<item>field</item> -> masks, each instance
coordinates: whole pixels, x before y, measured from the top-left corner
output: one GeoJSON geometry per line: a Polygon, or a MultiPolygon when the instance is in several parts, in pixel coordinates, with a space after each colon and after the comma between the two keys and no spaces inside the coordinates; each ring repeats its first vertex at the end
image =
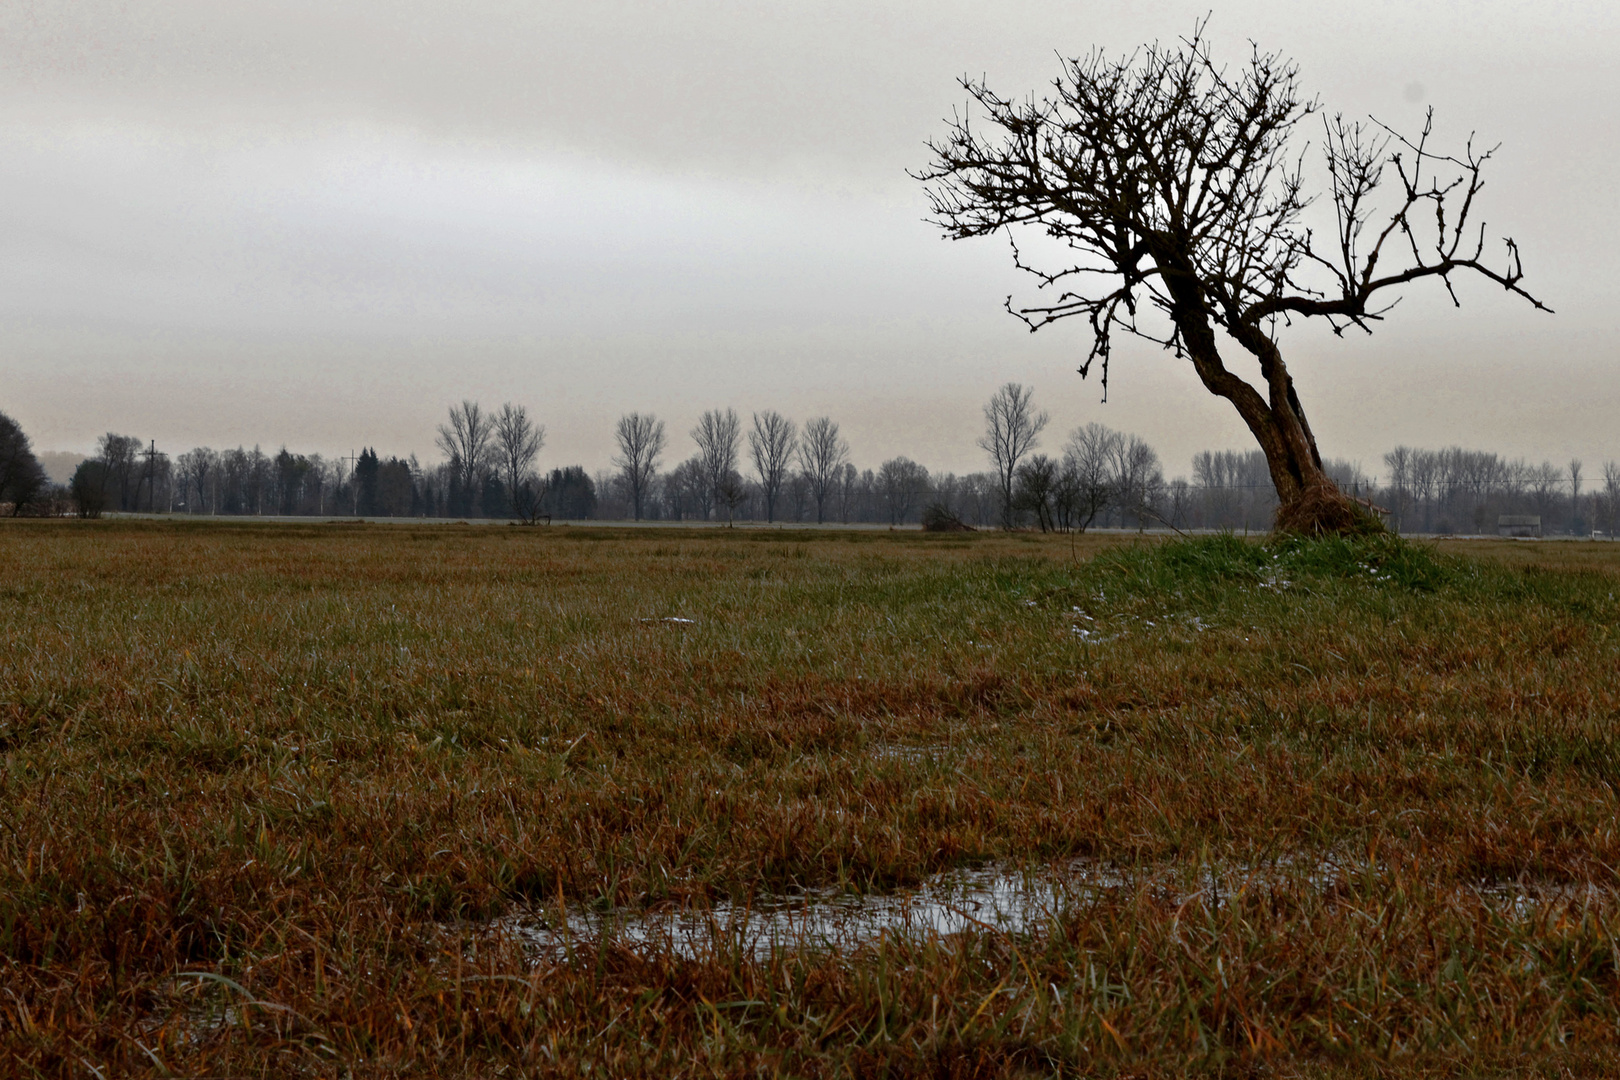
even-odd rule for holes
{"type": "Polygon", "coordinates": [[[0,524],[0,1060],[16,1075],[512,1076],[1601,1075],[1620,1069],[1620,602],[1620,545],[1316,543],[857,532],[142,522],[0,524]],[[1009,922],[962,901],[943,933],[902,917],[870,933],[899,902],[994,878],[1044,902],[1009,922]],[[781,935],[761,948],[747,926],[784,905],[875,913],[862,933],[781,935]],[[645,914],[698,933],[643,933],[645,914]]]}

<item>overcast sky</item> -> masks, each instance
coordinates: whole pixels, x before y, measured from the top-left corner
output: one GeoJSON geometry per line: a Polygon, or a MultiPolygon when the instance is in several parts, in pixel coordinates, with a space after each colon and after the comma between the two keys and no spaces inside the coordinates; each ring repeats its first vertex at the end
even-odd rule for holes
{"type": "MultiPolygon", "coordinates": [[[[243,443],[336,455],[363,446],[433,459],[433,429],[452,400],[525,403],[549,428],[544,464],[607,465],[614,419],[627,410],[652,410],[670,422],[671,464],[692,450],[685,433],[705,407],[834,417],[863,467],[902,452],[935,469],[977,470],[981,403],[1005,380],[1029,382],[1053,419],[1048,449],[1076,424],[1097,420],[1147,437],[1175,476],[1196,450],[1252,447],[1230,407],[1202,392],[1187,364],[1144,344],[1117,348],[1109,402],[1073,372],[1089,343],[1080,324],[1029,334],[1000,308],[1016,281],[1002,242],[942,242],[906,169],[925,164],[924,142],[962,100],[956,76],[981,73],[1008,95],[1038,88],[1057,71],[1057,57],[1184,35],[1209,3],[904,0],[556,2],[16,2],[0,7],[0,408],[22,422],[38,450],[87,450],[108,429],[149,438],[168,451],[243,443]]],[[[1292,56],[1327,108],[1415,129],[1432,104],[1442,140],[1502,142],[1481,207],[1491,233],[1519,239],[1531,287],[1559,313],[1551,316],[1471,282],[1457,311],[1432,290],[1415,289],[1377,336],[1336,339],[1322,326],[1290,330],[1283,342],[1325,456],[1358,459],[1373,473],[1392,444],[1462,444],[1555,461],[1620,459],[1616,247],[1620,239],[1620,4],[1369,1],[1224,4],[1209,29],[1218,53],[1240,60],[1247,38],[1292,56]]]]}

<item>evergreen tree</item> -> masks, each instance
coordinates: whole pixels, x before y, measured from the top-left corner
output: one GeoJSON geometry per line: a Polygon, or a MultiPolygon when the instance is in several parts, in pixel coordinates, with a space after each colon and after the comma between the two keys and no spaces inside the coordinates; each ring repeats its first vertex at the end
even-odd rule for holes
{"type": "Polygon", "coordinates": [[[355,467],[355,481],[359,490],[358,513],[362,516],[373,516],[377,514],[378,475],[380,466],[378,457],[374,449],[368,447],[360,454],[355,467]]]}
{"type": "Polygon", "coordinates": [[[0,504],[9,504],[13,516],[20,514],[47,488],[47,477],[32,451],[28,438],[17,423],[0,412],[0,504]]]}
{"type": "Polygon", "coordinates": [[[564,520],[582,520],[594,517],[596,511],[597,499],[594,483],[582,467],[578,465],[552,471],[548,488],[551,517],[564,520]]]}

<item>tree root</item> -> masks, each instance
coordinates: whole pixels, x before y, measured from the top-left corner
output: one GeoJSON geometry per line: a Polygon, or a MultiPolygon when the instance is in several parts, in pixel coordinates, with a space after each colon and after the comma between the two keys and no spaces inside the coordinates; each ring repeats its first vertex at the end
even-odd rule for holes
{"type": "Polygon", "coordinates": [[[1329,481],[1310,485],[1296,498],[1279,506],[1274,523],[1274,532],[1307,536],[1324,536],[1328,535],[1355,536],[1383,534],[1388,531],[1384,523],[1372,510],[1345,494],[1329,481]]]}

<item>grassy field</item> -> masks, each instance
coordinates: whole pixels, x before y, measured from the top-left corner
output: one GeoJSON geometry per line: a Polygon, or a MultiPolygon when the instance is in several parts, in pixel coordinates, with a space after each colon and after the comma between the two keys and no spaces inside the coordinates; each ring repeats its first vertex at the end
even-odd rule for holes
{"type": "Polygon", "coordinates": [[[0,1062],[17,1075],[829,1076],[1613,1074],[1620,1037],[1620,545],[1161,542],[1020,535],[124,522],[0,523],[0,1062]],[[1091,868],[1090,886],[1025,930],[886,934],[855,946],[665,949],[605,937],[576,940],[567,955],[537,955],[508,917],[559,925],[563,913],[730,910],[809,890],[893,894],[956,868],[1091,868]]]}

